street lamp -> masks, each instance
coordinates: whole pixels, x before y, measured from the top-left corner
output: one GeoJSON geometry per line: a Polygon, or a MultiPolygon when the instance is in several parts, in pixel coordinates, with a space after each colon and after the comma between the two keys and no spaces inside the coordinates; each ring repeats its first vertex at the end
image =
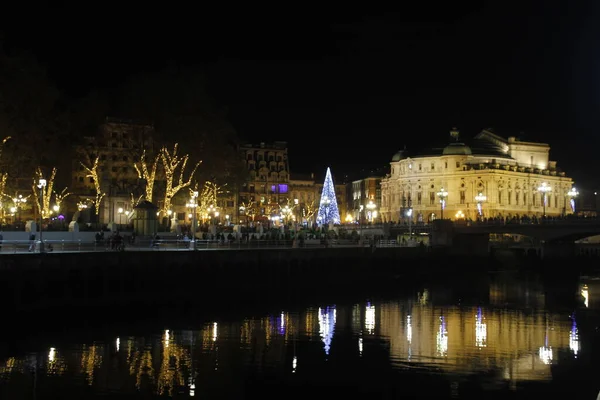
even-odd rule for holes
{"type": "Polygon", "coordinates": [[[409,240],[412,239],[412,220],[413,210],[410,206],[406,212],[406,216],[408,217],[409,235],[409,240]]]}
{"type": "Polygon", "coordinates": [[[37,186],[40,190],[40,209],[39,207],[40,213],[40,242],[39,251],[40,253],[44,252],[44,247],[42,239],[43,225],[43,208],[44,190],[46,186],[47,182],[45,178],[40,178],[37,186]]]}
{"type": "Polygon", "coordinates": [[[567,194],[570,200],[570,203],[573,213],[575,213],[575,199],[579,194],[579,193],[575,187],[572,187],[567,194]]]}
{"type": "Polygon", "coordinates": [[[445,200],[448,196],[448,192],[444,190],[443,186],[438,193],[437,191],[437,196],[438,196],[440,200],[441,210],[441,218],[443,221],[443,213],[445,208],[446,202],[446,200],[445,200]]]}
{"type": "Polygon", "coordinates": [[[122,222],[122,215],[124,211],[125,210],[121,207],[118,208],[119,220],[119,229],[123,229],[121,228],[122,222]]]}
{"type": "Polygon", "coordinates": [[[373,223],[373,216],[375,211],[376,205],[372,200],[369,200],[369,202],[366,206],[366,207],[368,210],[368,212],[369,222],[373,223]]]}
{"type": "Polygon", "coordinates": [[[190,248],[194,250],[195,250],[195,243],[196,221],[196,213],[197,203],[198,191],[193,191],[189,202],[187,205],[188,208],[192,208],[193,212],[192,213],[192,236],[190,242],[190,248]]]}
{"type": "Polygon", "coordinates": [[[477,207],[480,218],[481,217],[483,216],[482,211],[482,203],[486,201],[487,199],[487,197],[481,192],[479,192],[478,195],[475,196],[475,200],[477,203],[477,207]]]}
{"type": "Polygon", "coordinates": [[[545,218],[546,214],[546,210],[547,194],[553,189],[545,182],[543,182],[539,188],[538,186],[538,191],[542,192],[543,200],[543,215],[545,218]]]}

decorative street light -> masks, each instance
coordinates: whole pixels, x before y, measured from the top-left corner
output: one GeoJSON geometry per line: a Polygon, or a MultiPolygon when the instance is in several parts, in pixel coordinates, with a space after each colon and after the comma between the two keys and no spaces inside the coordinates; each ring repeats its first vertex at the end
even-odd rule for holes
{"type": "Polygon", "coordinates": [[[376,205],[372,200],[369,200],[368,205],[367,203],[366,207],[368,210],[368,216],[369,222],[373,223],[373,219],[376,211],[375,210],[377,206],[376,205]]]}
{"type": "Polygon", "coordinates": [[[443,221],[443,214],[445,207],[446,203],[446,199],[448,196],[448,192],[444,190],[443,186],[438,193],[437,191],[437,196],[438,196],[440,200],[441,210],[441,218],[443,221]]]}
{"type": "Polygon", "coordinates": [[[124,211],[125,210],[121,207],[118,208],[119,220],[119,229],[123,229],[121,228],[122,222],[122,215],[124,211]]]}
{"type": "Polygon", "coordinates": [[[463,211],[459,210],[455,215],[455,217],[457,220],[462,219],[466,218],[465,217],[465,215],[463,211]]]}
{"type": "Polygon", "coordinates": [[[44,245],[42,240],[43,224],[43,208],[44,190],[46,186],[47,182],[45,178],[40,178],[37,186],[40,190],[40,209],[39,207],[40,215],[40,239],[39,252],[42,253],[44,252],[44,245]]]}
{"type": "Polygon", "coordinates": [[[413,209],[410,207],[409,207],[406,212],[406,216],[408,217],[409,235],[409,240],[412,239],[412,221],[413,209]]]}
{"type": "Polygon", "coordinates": [[[193,209],[192,216],[192,224],[191,228],[192,232],[192,236],[190,242],[190,248],[194,251],[196,247],[195,244],[196,222],[196,213],[197,203],[198,191],[193,191],[189,202],[186,207],[193,209]]]}
{"type": "Polygon", "coordinates": [[[480,218],[481,217],[483,216],[482,211],[482,203],[486,201],[487,199],[487,197],[481,192],[479,192],[478,195],[475,196],[475,200],[477,203],[477,207],[480,218]]]}
{"type": "Polygon", "coordinates": [[[570,203],[573,213],[575,213],[575,199],[579,194],[579,193],[575,187],[572,187],[567,194],[570,200],[570,203]]]}
{"type": "Polygon", "coordinates": [[[546,216],[546,212],[547,194],[553,189],[545,182],[544,182],[538,187],[538,191],[542,192],[543,202],[543,216],[545,217],[546,216]]]}

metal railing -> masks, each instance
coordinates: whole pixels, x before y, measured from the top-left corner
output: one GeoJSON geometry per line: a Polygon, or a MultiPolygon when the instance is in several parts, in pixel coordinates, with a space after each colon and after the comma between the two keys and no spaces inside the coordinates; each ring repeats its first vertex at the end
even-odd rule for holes
{"type": "MultiPolygon", "coordinates": [[[[43,253],[60,252],[68,253],[73,252],[116,252],[125,251],[129,252],[142,251],[171,251],[210,250],[238,250],[300,248],[308,249],[313,248],[350,247],[363,247],[371,245],[369,241],[361,241],[340,239],[336,240],[250,240],[221,241],[217,240],[197,240],[193,242],[189,240],[165,239],[154,240],[137,238],[134,243],[124,242],[74,240],[44,240],[43,253]]],[[[40,253],[40,241],[22,240],[1,240],[0,245],[0,254],[31,253],[40,253]]],[[[394,240],[384,240],[375,242],[375,247],[404,247],[394,240]]]]}

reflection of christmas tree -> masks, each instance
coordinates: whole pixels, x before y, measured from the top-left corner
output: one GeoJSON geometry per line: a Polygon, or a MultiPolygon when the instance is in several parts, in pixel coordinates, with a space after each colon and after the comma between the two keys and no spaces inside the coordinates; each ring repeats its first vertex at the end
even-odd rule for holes
{"type": "Polygon", "coordinates": [[[319,208],[317,216],[317,223],[320,225],[326,225],[330,223],[336,224],[340,223],[340,218],[334,184],[331,175],[330,168],[327,168],[326,175],[321,196],[319,208]]]}

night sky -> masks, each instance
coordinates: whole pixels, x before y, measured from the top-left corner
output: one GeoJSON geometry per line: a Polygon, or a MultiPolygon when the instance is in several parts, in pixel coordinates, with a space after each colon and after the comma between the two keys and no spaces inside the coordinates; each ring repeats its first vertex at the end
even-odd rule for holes
{"type": "Polygon", "coordinates": [[[217,10],[187,9],[125,10],[103,5],[102,10],[66,8],[41,10],[38,17],[30,16],[3,21],[6,43],[35,51],[60,89],[74,97],[85,95],[90,89],[115,86],[136,73],[159,70],[170,64],[193,65],[207,72],[210,93],[224,106],[240,137],[251,142],[288,140],[292,172],[320,172],[330,165],[335,175],[386,165],[397,150],[406,146],[409,151],[446,143],[449,129],[456,125],[467,139],[488,126],[530,140],[547,141],[552,147],[552,158],[581,184],[596,185],[600,75],[600,8],[591,1],[481,2],[478,8],[427,5],[422,9],[405,9],[396,13],[371,14],[340,10],[291,9],[217,10]]]}

